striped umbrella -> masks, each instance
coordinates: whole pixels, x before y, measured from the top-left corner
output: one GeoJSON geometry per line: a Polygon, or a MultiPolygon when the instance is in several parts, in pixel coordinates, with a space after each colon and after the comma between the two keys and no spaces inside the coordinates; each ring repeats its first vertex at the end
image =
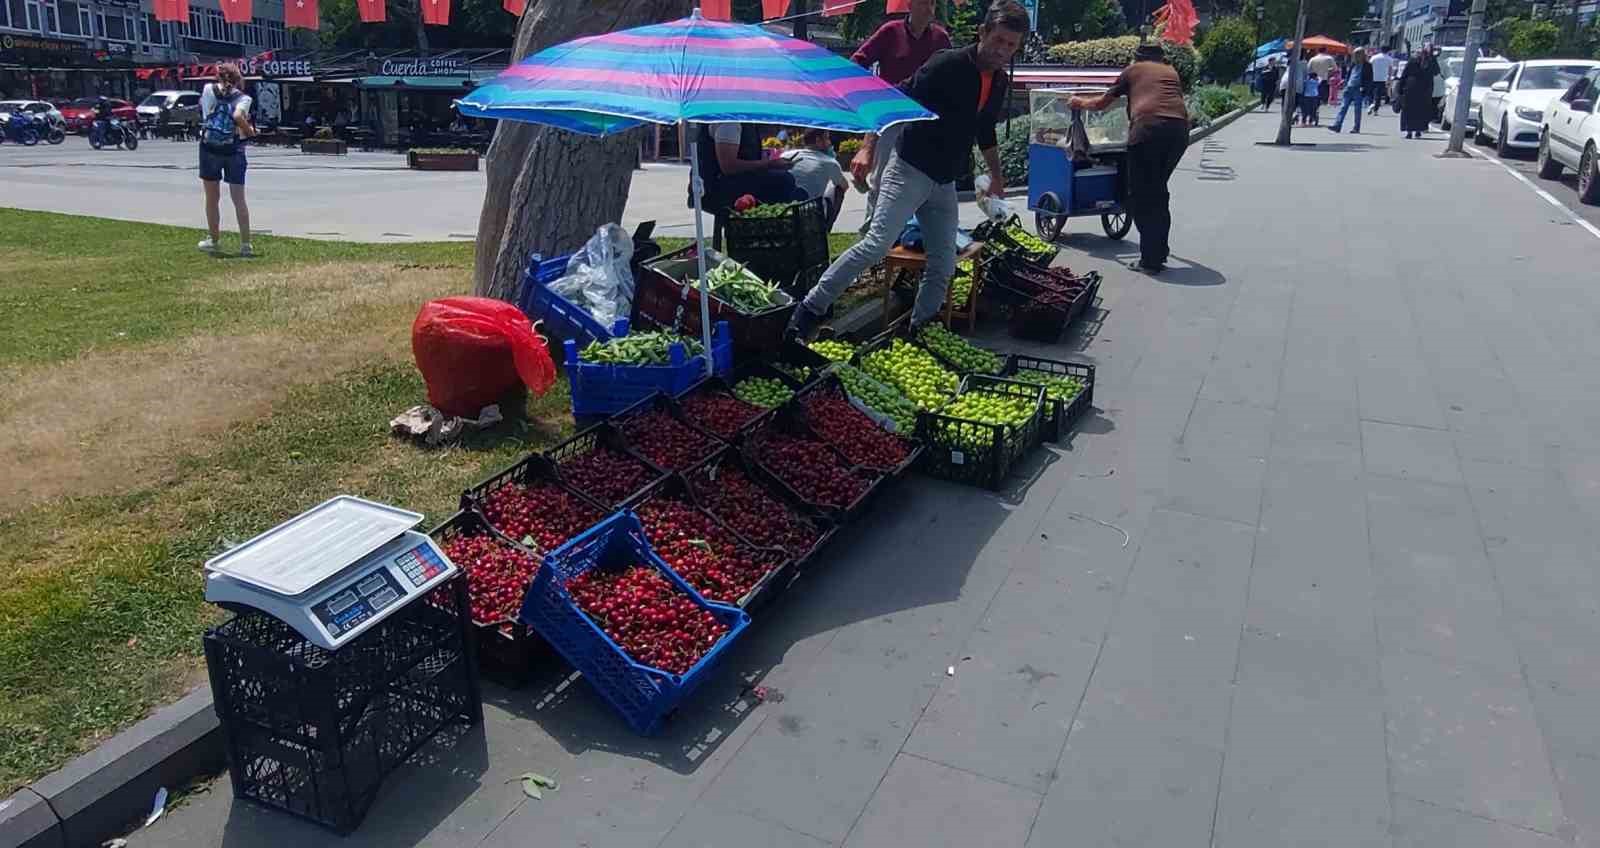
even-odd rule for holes
{"type": "MultiPolygon", "coordinates": [[[[732,122],[768,123],[855,133],[880,132],[895,124],[937,118],[915,101],[848,60],[808,42],[777,35],[756,26],[706,20],[697,9],[687,18],[579,39],[542,50],[485,83],[457,102],[462,115],[537,123],[591,135],[608,135],[647,123],[664,124],[732,122]]],[[[700,219],[702,190],[693,132],[689,134],[697,245],[704,237],[700,219]]],[[[704,252],[700,254],[702,326],[709,357],[711,329],[704,252]]]]}

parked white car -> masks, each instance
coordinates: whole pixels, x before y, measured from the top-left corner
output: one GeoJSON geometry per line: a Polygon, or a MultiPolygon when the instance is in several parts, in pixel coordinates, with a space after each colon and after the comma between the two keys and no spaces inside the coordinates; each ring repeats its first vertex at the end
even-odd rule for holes
{"type": "Polygon", "coordinates": [[[1516,63],[1505,78],[1492,84],[1481,103],[1481,120],[1474,140],[1483,145],[1492,140],[1500,156],[1506,156],[1514,150],[1532,150],[1538,147],[1546,107],[1587,73],[1600,66],[1600,62],[1569,60],[1538,60],[1516,63]]]}
{"type": "Polygon", "coordinates": [[[40,100],[6,100],[0,102],[0,122],[8,120],[12,112],[21,112],[41,116],[54,125],[62,128],[66,127],[65,120],[58,108],[48,102],[40,100]]]}
{"type": "MultiPolygon", "coordinates": [[[[1491,86],[1505,77],[1513,66],[1511,62],[1485,59],[1479,59],[1475,66],[1474,79],[1470,95],[1470,102],[1466,126],[1468,130],[1475,130],[1480,124],[1480,112],[1483,99],[1491,86]]],[[[1451,130],[1460,88],[1459,71],[1461,60],[1453,58],[1447,65],[1454,72],[1445,82],[1446,89],[1441,128],[1445,130],[1451,130]]]]}
{"type": "Polygon", "coordinates": [[[1595,111],[1600,102],[1600,67],[1584,75],[1546,109],[1538,149],[1538,176],[1548,179],[1558,178],[1565,167],[1577,171],[1579,199],[1584,203],[1600,205],[1600,114],[1595,111]]]}

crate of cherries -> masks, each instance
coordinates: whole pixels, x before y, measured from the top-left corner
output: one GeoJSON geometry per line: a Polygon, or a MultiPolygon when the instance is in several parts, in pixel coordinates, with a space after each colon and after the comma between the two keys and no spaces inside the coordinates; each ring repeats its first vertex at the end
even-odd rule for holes
{"type": "Polygon", "coordinates": [[[462,510],[428,532],[446,555],[465,574],[470,618],[476,639],[479,663],[490,678],[511,686],[524,684],[537,659],[549,655],[549,648],[532,636],[515,619],[523,602],[523,594],[540,564],[534,553],[496,532],[473,510],[462,510]]]}
{"type": "Polygon", "coordinates": [[[546,557],[525,597],[520,618],[548,641],[618,711],[635,731],[645,735],[658,731],[669,714],[709,676],[714,666],[749,625],[749,615],[734,607],[705,600],[653,551],[637,518],[630,512],[616,513],[546,557]]]}
{"type": "Polygon", "coordinates": [[[813,432],[799,419],[784,410],[770,422],[747,436],[743,449],[756,468],[805,503],[821,508],[845,520],[860,514],[874,488],[885,477],[882,472],[859,466],[813,432]]]}
{"type": "Polygon", "coordinates": [[[729,448],[683,475],[699,503],[720,520],[757,546],[781,548],[799,566],[809,561],[837,531],[833,522],[785,488],[771,483],[768,477],[752,470],[741,452],[729,448]]]}
{"type": "Polygon", "coordinates": [[[908,468],[921,451],[914,441],[890,431],[852,402],[837,376],[830,375],[797,395],[799,416],[810,430],[837,449],[845,458],[856,465],[897,477],[908,468]]]}
{"type": "Polygon", "coordinates": [[[635,512],[654,550],[688,583],[706,599],[750,609],[784,584],[792,559],[783,549],[776,547],[759,548],[702,507],[683,478],[675,475],[648,489],[630,508],[635,512]]]}
{"type": "Polygon", "coordinates": [[[586,429],[544,453],[543,457],[555,466],[557,478],[567,486],[607,509],[613,509],[665,475],[664,471],[630,449],[619,431],[608,421],[586,429]]]}
{"type": "Polygon", "coordinates": [[[667,395],[655,394],[619,414],[609,421],[622,435],[628,448],[657,467],[668,472],[680,471],[700,462],[722,447],[722,443],[714,436],[689,421],[667,395]]]}

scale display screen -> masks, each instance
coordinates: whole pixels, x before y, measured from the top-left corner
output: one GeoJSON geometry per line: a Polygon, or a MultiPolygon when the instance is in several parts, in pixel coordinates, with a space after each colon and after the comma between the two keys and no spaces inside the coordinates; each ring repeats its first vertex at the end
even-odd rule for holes
{"type": "Polygon", "coordinates": [[[336,638],[354,629],[405,595],[405,590],[395,579],[388,568],[380,568],[367,574],[312,607],[313,613],[332,636],[336,638]]]}

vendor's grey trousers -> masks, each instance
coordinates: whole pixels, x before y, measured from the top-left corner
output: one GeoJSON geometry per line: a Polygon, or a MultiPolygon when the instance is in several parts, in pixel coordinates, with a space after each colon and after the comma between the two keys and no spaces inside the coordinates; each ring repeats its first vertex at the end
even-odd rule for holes
{"type": "Polygon", "coordinates": [[[912,321],[917,325],[936,316],[943,305],[949,281],[954,271],[956,259],[956,239],[959,211],[954,182],[937,183],[918,169],[906,162],[895,151],[882,174],[877,205],[865,236],[842,254],[826,270],[818,283],[805,297],[803,306],[816,315],[823,315],[832,303],[864,272],[882,261],[894,245],[912,214],[917,215],[926,253],[926,265],[913,308],[912,321]]]}
{"type": "Polygon", "coordinates": [[[891,156],[896,152],[905,124],[895,124],[880,134],[875,145],[872,166],[867,179],[868,188],[866,214],[859,232],[864,235],[869,227],[878,196],[883,173],[891,156]]]}

